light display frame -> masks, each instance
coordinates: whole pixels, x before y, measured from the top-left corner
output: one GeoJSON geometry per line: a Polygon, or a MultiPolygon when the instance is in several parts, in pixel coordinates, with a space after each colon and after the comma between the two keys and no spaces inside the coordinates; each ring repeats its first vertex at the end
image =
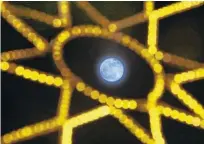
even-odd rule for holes
{"type": "Polygon", "coordinates": [[[63,129],[60,143],[63,144],[67,143],[72,144],[72,134],[75,127],[79,126],[106,116],[110,115],[115,118],[135,136],[143,143],[149,143],[164,144],[165,140],[163,136],[160,118],[164,116],[198,128],[204,129],[204,108],[196,99],[182,88],[182,84],[204,78],[204,64],[190,60],[185,59],[159,50],[157,46],[157,31],[159,20],[168,16],[201,6],[204,2],[179,2],[154,10],[154,2],[144,2],[144,11],[124,19],[113,22],[110,21],[88,2],[76,2],[77,6],[86,12],[88,16],[102,27],[89,25],[72,27],[70,8],[70,2],[63,1],[58,3],[59,17],[50,17],[46,14],[32,9],[15,7],[7,2],[2,2],[1,7],[2,16],[20,33],[29,41],[34,44],[34,48],[10,51],[1,53],[1,70],[24,78],[33,81],[55,87],[61,88],[59,104],[56,117],[35,124],[29,125],[6,134],[2,136],[2,142],[6,144],[34,138],[34,137],[54,131],[62,127],[63,129]],[[109,97],[105,94],[102,94],[98,91],[85,84],[79,77],[75,76],[62,60],[62,52],[63,44],[70,38],[82,36],[101,37],[113,40],[129,48],[145,59],[150,65],[155,75],[156,82],[154,88],[149,94],[147,100],[123,100],[113,97],[109,97]],[[53,57],[60,71],[62,76],[57,76],[15,64],[16,63],[10,61],[34,57],[44,54],[50,50],[49,43],[25,22],[19,18],[19,16],[23,16],[43,22],[54,27],[65,27],[65,30],[60,33],[55,39],[53,45],[53,57]],[[70,105],[71,94],[74,88],[88,96],[94,100],[96,100],[105,105],[92,110],[70,118],[68,114],[70,105]],[[124,28],[138,24],[148,20],[148,36],[147,41],[148,47],[146,48],[135,39],[118,31],[124,28]],[[192,113],[177,109],[159,100],[162,95],[164,88],[167,88],[172,94],[194,112],[192,113]],[[150,119],[151,134],[141,126],[136,120],[125,114],[124,109],[139,110],[137,111],[148,112],[150,119]],[[167,63],[183,67],[190,70],[178,74],[164,75],[163,68],[159,61],[163,61],[167,63]],[[41,15],[49,17],[42,20],[41,15]],[[24,13],[29,15],[21,15],[24,13]],[[189,67],[189,62],[192,65],[189,67]],[[67,140],[67,135],[69,136],[67,140]]]}

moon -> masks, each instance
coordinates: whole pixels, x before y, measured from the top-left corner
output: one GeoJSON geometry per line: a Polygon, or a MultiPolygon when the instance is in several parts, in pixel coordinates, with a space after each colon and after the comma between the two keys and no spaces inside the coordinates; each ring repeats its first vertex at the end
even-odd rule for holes
{"type": "Polygon", "coordinates": [[[100,66],[100,74],[103,79],[109,82],[114,82],[119,81],[122,77],[124,73],[124,66],[120,60],[116,58],[108,58],[103,61],[102,62],[100,66]]]}

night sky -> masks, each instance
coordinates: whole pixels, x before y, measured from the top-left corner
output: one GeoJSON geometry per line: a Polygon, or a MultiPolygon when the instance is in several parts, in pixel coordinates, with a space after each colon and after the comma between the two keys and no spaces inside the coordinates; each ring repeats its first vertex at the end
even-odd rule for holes
{"type": "MultiPolygon", "coordinates": [[[[154,81],[152,71],[145,61],[137,55],[123,46],[112,41],[98,38],[77,38],[66,44],[64,50],[64,55],[65,61],[74,73],[82,78],[86,83],[99,90],[110,95],[114,95],[123,98],[146,98],[153,85],[154,81]],[[127,63],[126,67],[128,72],[127,77],[124,82],[114,87],[105,84],[98,80],[96,66],[101,58],[108,55],[116,55],[122,58],[127,63]]],[[[54,117],[56,115],[57,105],[59,99],[60,89],[32,82],[16,76],[3,72],[2,75],[2,85],[1,89],[2,95],[2,125],[1,129],[2,135],[18,128],[54,117]]],[[[203,15],[204,11],[204,6],[196,9],[166,18],[161,20],[159,24],[159,48],[164,51],[168,52],[204,63],[204,19],[203,15]]],[[[73,140],[73,144],[140,144],[140,142],[114,118],[109,116],[96,121],[74,129],[73,140]]],[[[167,140],[168,144],[204,144],[204,130],[199,129],[162,117],[163,132],[167,140]]],[[[142,2],[90,2],[111,20],[117,20],[129,16],[142,10],[142,2]]],[[[1,21],[1,52],[12,50],[26,48],[31,48],[34,46],[24,38],[16,31],[2,18],[1,21]]],[[[59,72],[54,63],[51,53],[46,54],[46,55],[30,59],[18,61],[15,63],[59,75],[59,72]]],[[[84,112],[100,105],[99,103],[74,90],[72,98],[70,112],[71,116],[84,112]]],[[[41,23],[25,19],[29,24],[49,41],[53,39],[63,29],[55,29],[41,23]]],[[[124,29],[123,32],[132,36],[145,45],[147,37],[147,22],[133,27],[124,29]]],[[[21,144],[56,144],[59,140],[60,130],[56,132],[37,137],[31,140],[19,142],[21,144]]],[[[194,82],[186,84],[183,87],[190,92],[204,106],[203,88],[204,90],[204,80],[194,82]]],[[[56,14],[56,2],[13,2],[16,4],[22,4],[52,14],[56,14]]],[[[72,3],[73,25],[90,24],[94,24],[87,16],[72,3]]],[[[144,127],[149,129],[149,119],[146,113],[127,111],[127,113],[133,117],[144,127]]],[[[189,110],[167,91],[163,95],[162,100],[171,105],[185,110],[189,110]]],[[[166,73],[172,73],[184,71],[182,69],[173,67],[166,64],[162,63],[166,73]]],[[[173,2],[156,2],[156,8],[159,8],[173,2]]]]}

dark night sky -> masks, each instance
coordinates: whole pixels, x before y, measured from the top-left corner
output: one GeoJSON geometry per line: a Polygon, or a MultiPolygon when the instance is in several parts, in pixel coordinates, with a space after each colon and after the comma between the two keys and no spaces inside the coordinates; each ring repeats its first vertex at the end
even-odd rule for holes
{"type": "MultiPolygon", "coordinates": [[[[67,44],[64,49],[64,55],[66,62],[74,72],[90,85],[105,93],[112,95],[116,95],[122,98],[146,98],[147,94],[152,87],[153,79],[151,70],[148,66],[139,56],[122,46],[111,41],[97,38],[78,38],[67,44]],[[122,84],[115,87],[110,87],[102,83],[97,77],[95,66],[100,58],[111,53],[118,55],[126,61],[128,70],[128,77],[122,84]]],[[[55,116],[60,93],[59,89],[28,81],[16,76],[5,73],[2,73],[2,135],[12,130],[23,127],[28,124],[32,124],[55,116]]],[[[191,59],[204,62],[204,18],[203,20],[204,6],[184,13],[170,17],[160,21],[159,28],[159,45],[160,49],[191,59]]],[[[80,127],[75,129],[73,137],[74,144],[107,144],[111,143],[126,144],[141,144],[138,140],[122,126],[113,117],[106,117],[97,121],[80,127]]],[[[204,131],[193,127],[182,124],[170,119],[162,118],[163,131],[167,140],[168,144],[204,144],[204,131]]],[[[92,2],[102,13],[112,20],[116,20],[132,14],[141,11],[142,7],[142,2],[92,2]]],[[[2,52],[17,49],[33,47],[32,45],[18,33],[2,18],[1,25],[1,42],[2,52]]],[[[46,54],[48,55],[25,60],[17,61],[17,63],[51,73],[56,74],[60,74],[52,59],[51,53],[46,54]]],[[[80,113],[100,105],[99,103],[92,100],[75,91],[73,93],[71,108],[70,112],[72,116],[80,113]]],[[[48,40],[53,39],[62,29],[55,29],[40,23],[35,22],[31,20],[27,20],[34,28],[48,40]]],[[[147,22],[124,30],[123,32],[129,34],[138,39],[141,43],[146,44],[147,33],[147,22]]],[[[42,136],[23,142],[18,142],[22,144],[56,144],[58,141],[59,132],[55,132],[50,134],[42,136]]],[[[191,93],[204,105],[204,99],[203,95],[204,81],[200,80],[183,86],[191,93]]],[[[93,23],[79,10],[72,4],[73,21],[74,25],[87,24],[93,23]]],[[[40,10],[44,10],[50,13],[56,13],[55,3],[51,2],[31,2],[36,4],[32,6],[40,10]]],[[[145,128],[149,129],[148,115],[143,113],[127,111],[127,113],[132,116],[142,124],[145,128]]],[[[187,110],[184,106],[179,103],[167,90],[163,96],[162,100],[174,106],[187,110]]],[[[166,73],[172,73],[181,71],[181,69],[177,69],[164,64],[166,73]]],[[[156,8],[159,8],[172,2],[156,2],[156,8]]],[[[27,2],[27,7],[31,3],[27,2]]]]}

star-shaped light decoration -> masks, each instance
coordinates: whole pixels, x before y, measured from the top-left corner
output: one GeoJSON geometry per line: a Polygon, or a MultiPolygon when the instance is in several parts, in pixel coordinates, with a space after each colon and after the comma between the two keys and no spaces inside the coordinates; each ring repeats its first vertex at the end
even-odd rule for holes
{"type": "Polygon", "coordinates": [[[85,12],[92,20],[101,26],[86,25],[72,26],[70,10],[70,3],[66,1],[60,1],[58,5],[59,16],[52,16],[39,11],[24,7],[13,6],[7,2],[2,2],[1,6],[1,10],[3,18],[34,45],[34,48],[10,51],[1,53],[1,70],[24,78],[39,83],[46,84],[50,86],[54,86],[61,89],[59,105],[56,117],[17,129],[2,136],[2,142],[6,144],[13,143],[29,139],[63,128],[60,144],[72,144],[72,135],[74,128],[96,120],[109,115],[114,117],[138,139],[143,143],[152,144],[165,144],[165,140],[162,132],[161,121],[162,116],[173,119],[179,122],[198,128],[204,129],[204,108],[193,96],[182,88],[182,84],[204,78],[204,64],[173,55],[159,50],[157,44],[157,32],[159,20],[174,14],[180,13],[190,9],[195,8],[204,4],[204,2],[178,2],[158,9],[154,9],[154,2],[144,2],[144,10],[139,13],[121,20],[111,22],[88,2],[75,2],[77,6],[85,12]],[[147,100],[143,99],[121,99],[115,96],[109,96],[89,86],[71,71],[64,62],[62,49],[64,44],[77,37],[98,37],[111,40],[125,46],[139,55],[150,65],[154,74],[155,81],[153,89],[149,92],[147,100]],[[45,54],[51,50],[53,58],[62,76],[57,76],[37,70],[18,65],[11,61],[39,56],[45,54]],[[98,101],[104,105],[78,115],[71,117],[68,115],[69,111],[71,96],[74,88],[80,92],[94,100],[98,101]],[[57,35],[53,42],[52,48],[50,48],[48,41],[41,36],[27,24],[18,17],[27,17],[47,24],[57,28],[64,27],[64,30],[57,35]],[[140,23],[148,21],[148,33],[147,48],[135,39],[118,31],[140,23]],[[166,88],[187,107],[192,111],[188,112],[175,108],[161,101],[160,99],[165,88],[166,88]],[[125,109],[136,111],[148,112],[149,116],[151,131],[146,130],[135,120],[125,113],[125,109]],[[189,71],[176,74],[165,74],[160,61],[185,68],[189,71]]]}

